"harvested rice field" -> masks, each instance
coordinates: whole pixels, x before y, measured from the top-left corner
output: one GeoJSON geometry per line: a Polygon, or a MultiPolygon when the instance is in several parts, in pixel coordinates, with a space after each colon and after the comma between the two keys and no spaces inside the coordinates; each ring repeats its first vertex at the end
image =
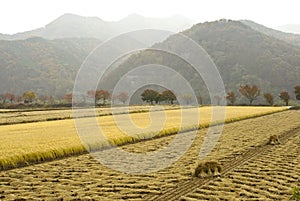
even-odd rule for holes
{"type": "MultiPolygon", "coordinates": [[[[87,154],[10,170],[0,171],[0,200],[7,200],[288,200],[291,195],[291,188],[300,184],[300,148],[300,110],[290,110],[272,114],[225,124],[223,132],[217,144],[207,158],[219,161],[224,166],[224,171],[219,178],[202,179],[193,177],[192,173],[199,156],[199,151],[207,132],[206,128],[200,129],[189,150],[178,160],[169,167],[153,173],[135,175],[119,172],[104,166],[87,154]],[[269,137],[274,134],[278,134],[283,142],[279,145],[266,145],[269,137]]],[[[161,138],[125,145],[121,147],[125,152],[142,153],[161,149],[170,143],[174,136],[167,136],[161,138]]],[[[170,152],[169,157],[174,153],[170,152]]]]}

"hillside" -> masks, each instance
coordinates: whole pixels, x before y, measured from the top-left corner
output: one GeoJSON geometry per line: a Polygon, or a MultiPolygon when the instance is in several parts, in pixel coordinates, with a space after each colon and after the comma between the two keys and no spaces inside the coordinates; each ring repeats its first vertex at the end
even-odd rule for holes
{"type": "Polygon", "coordinates": [[[0,78],[1,82],[0,89],[0,93],[4,93],[8,92],[16,94],[21,94],[27,90],[33,90],[38,94],[58,96],[61,96],[68,92],[71,92],[76,74],[81,64],[90,51],[98,45],[100,41],[93,39],[64,39],[48,40],[36,37],[25,40],[9,41],[0,40],[0,78]]]}
{"type": "MultiPolygon", "coordinates": [[[[283,90],[288,90],[293,96],[293,86],[299,85],[300,69],[300,48],[278,39],[261,33],[238,21],[224,20],[202,23],[195,25],[182,33],[188,36],[194,40],[204,48],[212,58],[219,70],[224,82],[227,91],[234,90],[238,95],[238,89],[241,84],[256,84],[261,88],[263,93],[272,93],[278,99],[278,94],[283,90]]],[[[109,76],[110,78],[119,77],[133,67],[145,64],[149,61],[170,66],[186,76],[199,95],[207,96],[207,92],[203,86],[203,82],[192,71],[187,73],[188,65],[172,56],[168,55],[164,56],[160,53],[147,50],[138,55],[134,55],[123,64],[120,69],[109,76]]],[[[162,43],[156,45],[156,47],[170,45],[175,43],[179,45],[173,47],[187,54],[189,52],[181,45],[177,41],[175,34],[162,43]]],[[[117,80],[108,79],[113,83],[117,80]]]]}
{"type": "Polygon", "coordinates": [[[134,14],[127,16],[127,17],[115,22],[105,21],[97,17],[85,17],[73,14],[64,14],[48,24],[44,27],[39,28],[34,30],[24,32],[11,35],[4,34],[0,34],[0,39],[5,40],[17,40],[26,39],[32,37],[41,37],[47,39],[70,38],[96,38],[102,41],[119,34],[130,31],[149,28],[167,30],[175,32],[181,31],[188,28],[192,25],[189,19],[179,16],[175,16],[167,18],[149,18],[134,14]]]}

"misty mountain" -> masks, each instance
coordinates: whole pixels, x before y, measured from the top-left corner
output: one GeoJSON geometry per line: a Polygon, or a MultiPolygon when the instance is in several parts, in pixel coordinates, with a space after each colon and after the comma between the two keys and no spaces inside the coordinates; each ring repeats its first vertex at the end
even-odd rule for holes
{"type": "MultiPolygon", "coordinates": [[[[222,77],[227,91],[235,91],[238,95],[238,89],[241,84],[257,84],[265,92],[273,93],[276,97],[281,90],[288,90],[293,96],[293,86],[299,85],[300,69],[300,47],[292,45],[286,42],[262,33],[238,21],[224,20],[211,22],[199,23],[181,33],[191,38],[205,49],[216,65],[222,77]]],[[[86,57],[100,42],[98,39],[86,38],[71,38],[50,40],[36,37],[24,40],[0,41],[0,93],[9,93],[21,94],[27,90],[32,90],[39,94],[59,96],[72,92],[75,77],[79,68],[86,57]]],[[[104,87],[109,90],[120,77],[134,67],[146,64],[153,63],[170,66],[189,80],[191,84],[199,95],[207,98],[207,91],[199,75],[190,70],[191,66],[175,55],[165,54],[150,49],[134,53],[122,62],[117,64],[106,76],[104,87]]],[[[177,33],[160,43],[155,44],[152,48],[168,46],[188,55],[189,51],[185,45],[178,42],[177,33]]],[[[124,46],[128,45],[129,50],[131,45],[144,46],[139,41],[124,41],[124,46]]],[[[104,53],[110,56],[110,51],[104,53]]],[[[152,40],[147,44],[153,44],[152,40]]],[[[92,62],[97,63],[97,59],[92,62]]],[[[140,73],[141,78],[144,73],[140,73]]],[[[133,81],[137,77],[132,77],[133,81]]]]}
{"type": "Polygon", "coordinates": [[[286,24],[288,25],[284,25],[277,27],[278,30],[289,33],[300,34],[300,24],[286,24]]]}
{"type": "MultiPolygon", "coordinates": [[[[208,22],[198,24],[189,29],[181,33],[191,38],[204,48],[217,66],[225,85],[226,91],[234,91],[238,94],[239,86],[244,84],[257,85],[261,88],[263,93],[272,93],[278,100],[278,95],[281,91],[286,90],[293,96],[293,87],[299,85],[300,69],[300,47],[292,45],[286,42],[259,32],[239,21],[221,20],[220,21],[208,22]]],[[[168,55],[162,56],[161,52],[146,50],[137,55],[133,55],[114,72],[111,73],[106,81],[108,87],[114,85],[108,82],[115,83],[116,79],[134,67],[144,65],[149,61],[153,63],[170,66],[189,80],[191,84],[199,95],[207,96],[207,90],[204,85],[203,80],[193,71],[188,72],[190,65],[172,55],[168,55]]],[[[172,35],[168,39],[161,43],[155,45],[154,47],[161,47],[166,46],[174,48],[174,50],[180,51],[186,55],[190,54],[184,43],[180,44],[176,35],[172,35]]]]}
{"type": "Polygon", "coordinates": [[[21,94],[25,91],[30,90],[34,91],[38,94],[50,95],[58,97],[72,91],[74,80],[80,66],[86,57],[100,42],[96,39],[73,39],[75,38],[63,39],[48,40],[36,37],[24,40],[8,41],[0,40],[0,78],[1,82],[0,89],[0,93],[7,93],[21,94]]]}
{"type": "MultiPolygon", "coordinates": [[[[291,44],[300,46],[300,34],[297,34],[291,33],[293,31],[288,31],[288,29],[278,29],[282,31],[280,31],[272,29],[256,23],[252,21],[248,20],[241,20],[241,22],[249,26],[253,29],[260,32],[265,34],[276,38],[282,40],[291,44]]],[[[300,25],[299,28],[299,33],[300,33],[300,25]]]]}
{"type": "Polygon", "coordinates": [[[174,32],[178,32],[190,27],[192,25],[190,20],[186,18],[179,16],[175,16],[167,18],[148,18],[135,14],[129,16],[119,21],[114,22],[104,21],[97,17],[83,17],[78,15],[70,14],[64,14],[48,24],[44,27],[33,30],[15,34],[12,35],[0,34],[0,39],[5,40],[17,40],[26,39],[32,37],[41,37],[47,39],[72,38],[96,38],[102,41],[119,34],[130,31],[147,28],[168,30],[174,32]]]}

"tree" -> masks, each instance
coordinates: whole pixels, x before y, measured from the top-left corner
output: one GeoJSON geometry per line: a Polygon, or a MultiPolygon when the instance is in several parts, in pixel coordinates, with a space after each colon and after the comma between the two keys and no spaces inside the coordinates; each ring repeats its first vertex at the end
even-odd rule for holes
{"type": "Polygon", "coordinates": [[[274,99],[273,95],[269,93],[265,93],[264,96],[264,97],[266,101],[269,105],[273,105],[274,101],[274,99]]]}
{"type": "Polygon", "coordinates": [[[6,93],[5,95],[7,100],[11,101],[9,102],[12,103],[15,101],[16,97],[15,95],[10,93],[6,93]]]}
{"type": "Polygon", "coordinates": [[[240,93],[244,96],[249,100],[249,104],[252,105],[252,103],[260,94],[260,89],[255,85],[252,86],[252,87],[248,85],[243,85],[245,86],[240,86],[240,90],[239,88],[240,93]]]}
{"type": "Polygon", "coordinates": [[[67,103],[72,103],[73,96],[72,93],[67,93],[69,94],[65,94],[64,99],[67,103]]]}
{"type": "Polygon", "coordinates": [[[154,101],[156,100],[159,93],[158,92],[151,89],[146,89],[141,95],[143,101],[145,101],[151,104],[153,104],[153,100],[154,101]]]}
{"type": "Polygon", "coordinates": [[[300,86],[295,86],[294,89],[295,95],[297,100],[300,100],[300,86]]]}
{"type": "Polygon", "coordinates": [[[197,96],[197,100],[199,105],[202,105],[203,101],[202,97],[201,96],[197,96]]]}
{"type": "Polygon", "coordinates": [[[128,99],[129,97],[127,93],[125,92],[121,92],[117,95],[117,99],[123,103],[124,105],[125,103],[128,99]]]}
{"type": "Polygon", "coordinates": [[[215,95],[214,98],[215,102],[216,100],[216,105],[220,105],[220,103],[222,99],[223,98],[217,95],[215,95]]]}
{"type": "Polygon", "coordinates": [[[162,94],[161,93],[157,93],[156,97],[155,98],[155,103],[158,104],[162,101],[164,100],[162,94]]]}
{"type": "Polygon", "coordinates": [[[99,90],[100,92],[100,99],[104,100],[103,101],[104,106],[106,104],[106,100],[109,100],[110,98],[110,93],[106,90],[99,90]]]}
{"type": "Polygon", "coordinates": [[[35,93],[31,91],[28,91],[23,94],[24,102],[27,103],[32,103],[36,98],[36,94],[35,93]]]}
{"type": "Polygon", "coordinates": [[[2,102],[3,105],[6,101],[6,95],[4,94],[0,94],[0,99],[2,102]]]}
{"type": "Polygon", "coordinates": [[[174,93],[170,90],[166,90],[162,92],[162,96],[161,99],[164,100],[165,100],[169,103],[173,104],[174,102],[175,99],[176,101],[176,97],[174,93]]]}
{"type": "Polygon", "coordinates": [[[290,98],[290,96],[288,92],[286,91],[282,91],[279,96],[285,103],[287,107],[288,106],[290,98]]]}
{"type": "Polygon", "coordinates": [[[108,91],[104,90],[100,90],[102,89],[98,90],[95,91],[93,90],[88,91],[87,94],[89,97],[94,99],[94,104],[97,105],[97,101],[98,103],[101,99],[103,100],[103,104],[105,104],[107,99],[111,98],[110,97],[110,93],[108,91]]]}
{"type": "Polygon", "coordinates": [[[230,105],[234,105],[236,100],[236,98],[235,93],[231,91],[232,92],[228,92],[226,98],[225,96],[226,100],[228,100],[230,104],[230,105]]]}

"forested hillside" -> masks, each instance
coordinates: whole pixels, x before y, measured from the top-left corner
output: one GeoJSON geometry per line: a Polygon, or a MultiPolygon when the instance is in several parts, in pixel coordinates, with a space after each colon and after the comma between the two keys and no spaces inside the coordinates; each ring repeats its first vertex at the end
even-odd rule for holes
{"type": "MultiPolygon", "coordinates": [[[[263,93],[272,93],[276,98],[281,91],[287,90],[293,95],[293,87],[299,85],[300,69],[300,48],[278,39],[264,34],[255,30],[239,21],[223,20],[201,23],[181,33],[193,39],[203,47],[211,57],[219,70],[224,82],[227,91],[233,91],[237,93],[240,86],[246,84],[256,84],[261,88],[263,93]]],[[[188,65],[170,55],[162,56],[161,53],[148,50],[130,57],[121,67],[120,70],[115,72],[116,77],[120,77],[120,74],[126,72],[134,66],[145,64],[150,61],[156,63],[167,64],[178,71],[184,74],[188,74],[185,69],[188,65]]],[[[207,96],[203,83],[198,76],[191,72],[188,76],[191,83],[197,90],[201,94],[207,96]]],[[[173,48],[177,49],[188,54],[188,50],[185,50],[177,41],[175,34],[162,43],[154,45],[155,47],[164,46],[168,46],[175,44],[173,48]]],[[[114,77],[112,74],[110,77],[114,77]]]]}
{"type": "Polygon", "coordinates": [[[1,79],[0,92],[5,93],[22,94],[24,91],[31,90],[39,94],[57,96],[55,97],[61,96],[72,91],[74,79],[80,66],[85,58],[90,52],[94,48],[101,42],[95,39],[66,39],[48,40],[36,37],[24,40],[10,41],[0,41],[0,81],[1,79]]]}

